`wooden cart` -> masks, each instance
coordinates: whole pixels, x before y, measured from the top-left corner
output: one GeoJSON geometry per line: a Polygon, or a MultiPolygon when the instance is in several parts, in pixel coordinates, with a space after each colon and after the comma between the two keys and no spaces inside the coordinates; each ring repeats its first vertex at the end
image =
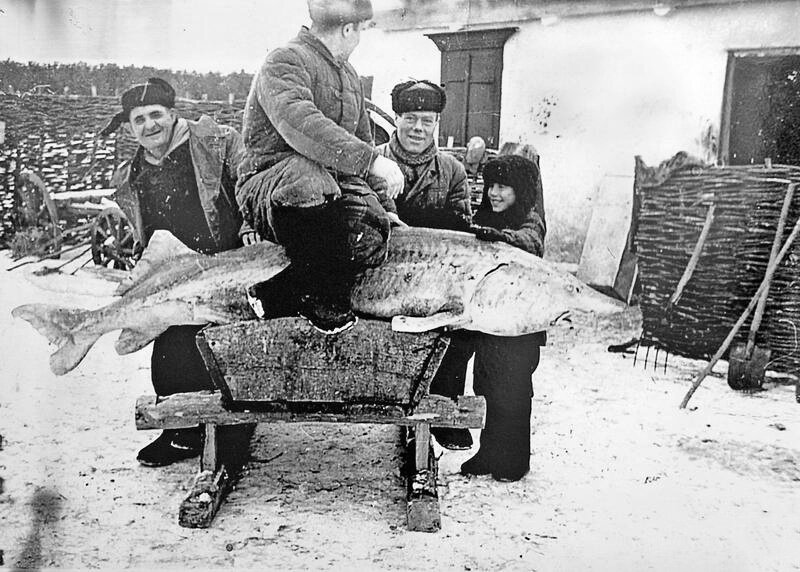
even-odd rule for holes
{"type": "Polygon", "coordinates": [[[51,193],[40,176],[29,170],[23,170],[19,175],[15,188],[17,196],[17,220],[20,228],[38,228],[51,237],[38,245],[38,255],[44,257],[57,257],[60,253],[86,246],[91,250],[93,264],[120,270],[131,270],[134,265],[134,237],[131,224],[113,199],[115,189],[107,188],[51,193]]]}
{"type": "Polygon", "coordinates": [[[163,398],[143,395],[136,404],[137,429],[177,429],[202,425],[205,429],[205,443],[198,474],[179,512],[179,525],[186,527],[208,527],[245,459],[247,446],[254,425],[242,425],[266,422],[334,422],[396,424],[405,428],[408,529],[419,531],[437,531],[440,527],[440,512],[436,487],[437,465],[430,443],[430,427],[482,428],[486,405],[483,397],[461,396],[456,401],[427,392],[450,340],[441,333],[410,334],[393,332],[388,322],[361,319],[355,327],[338,335],[323,336],[300,318],[283,318],[265,321],[255,320],[203,329],[196,341],[217,390],[173,395],[163,398]],[[227,430],[239,424],[239,431],[227,430]]]}

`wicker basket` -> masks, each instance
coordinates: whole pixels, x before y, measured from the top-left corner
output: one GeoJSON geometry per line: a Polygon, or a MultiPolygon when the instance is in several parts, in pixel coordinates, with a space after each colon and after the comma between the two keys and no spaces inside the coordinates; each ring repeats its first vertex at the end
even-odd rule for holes
{"type": "MultiPolygon", "coordinates": [[[[648,168],[637,158],[635,193],[636,222],[633,246],[638,257],[641,291],[640,303],[643,317],[643,338],[677,354],[702,358],[707,357],[716,351],[754,294],[764,276],[782,204],[789,182],[800,183],[800,167],[783,165],[714,167],[703,165],[682,153],[655,169],[648,168]],[[668,303],[685,269],[697,242],[711,203],[715,206],[715,216],[698,264],[678,303],[671,307],[668,303]]],[[[756,342],[773,350],[769,369],[793,373],[800,370],[800,243],[796,243],[777,271],[772,282],[764,315],[756,342]]],[[[795,193],[784,235],[784,241],[800,214],[800,193],[795,193]]],[[[741,330],[737,341],[744,342],[749,328],[749,320],[741,330]]]]}

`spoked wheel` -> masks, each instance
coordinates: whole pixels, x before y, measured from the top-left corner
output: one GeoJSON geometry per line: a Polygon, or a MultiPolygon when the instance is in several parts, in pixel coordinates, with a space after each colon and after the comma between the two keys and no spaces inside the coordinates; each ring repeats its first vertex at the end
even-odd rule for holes
{"type": "Polygon", "coordinates": [[[44,252],[58,255],[61,249],[62,237],[57,207],[50,195],[43,180],[36,174],[28,170],[23,170],[15,181],[15,202],[20,230],[27,230],[34,234],[38,232],[42,235],[40,239],[33,239],[39,242],[37,248],[42,248],[44,252]],[[45,237],[51,235],[50,240],[45,237]]]}
{"type": "Polygon", "coordinates": [[[97,265],[120,270],[131,270],[135,264],[134,257],[134,238],[131,225],[121,210],[115,207],[103,209],[95,218],[92,224],[91,235],[91,249],[93,262],[97,265]]]}

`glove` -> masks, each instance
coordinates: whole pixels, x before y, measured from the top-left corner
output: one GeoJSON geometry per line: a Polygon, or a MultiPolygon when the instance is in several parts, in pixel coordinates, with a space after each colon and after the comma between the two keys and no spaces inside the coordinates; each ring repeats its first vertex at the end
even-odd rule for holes
{"type": "Polygon", "coordinates": [[[490,241],[505,241],[506,238],[502,231],[496,229],[491,227],[477,226],[472,226],[471,230],[479,240],[490,241]]]}

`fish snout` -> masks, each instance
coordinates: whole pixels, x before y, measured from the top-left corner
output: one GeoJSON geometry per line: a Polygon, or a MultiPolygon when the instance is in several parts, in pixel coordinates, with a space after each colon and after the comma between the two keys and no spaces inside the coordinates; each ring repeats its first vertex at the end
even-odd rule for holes
{"type": "Polygon", "coordinates": [[[572,309],[578,312],[597,315],[612,315],[623,311],[628,307],[625,303],[604,294],[587,285],[570,285],[573,302],[572,309]]]}

